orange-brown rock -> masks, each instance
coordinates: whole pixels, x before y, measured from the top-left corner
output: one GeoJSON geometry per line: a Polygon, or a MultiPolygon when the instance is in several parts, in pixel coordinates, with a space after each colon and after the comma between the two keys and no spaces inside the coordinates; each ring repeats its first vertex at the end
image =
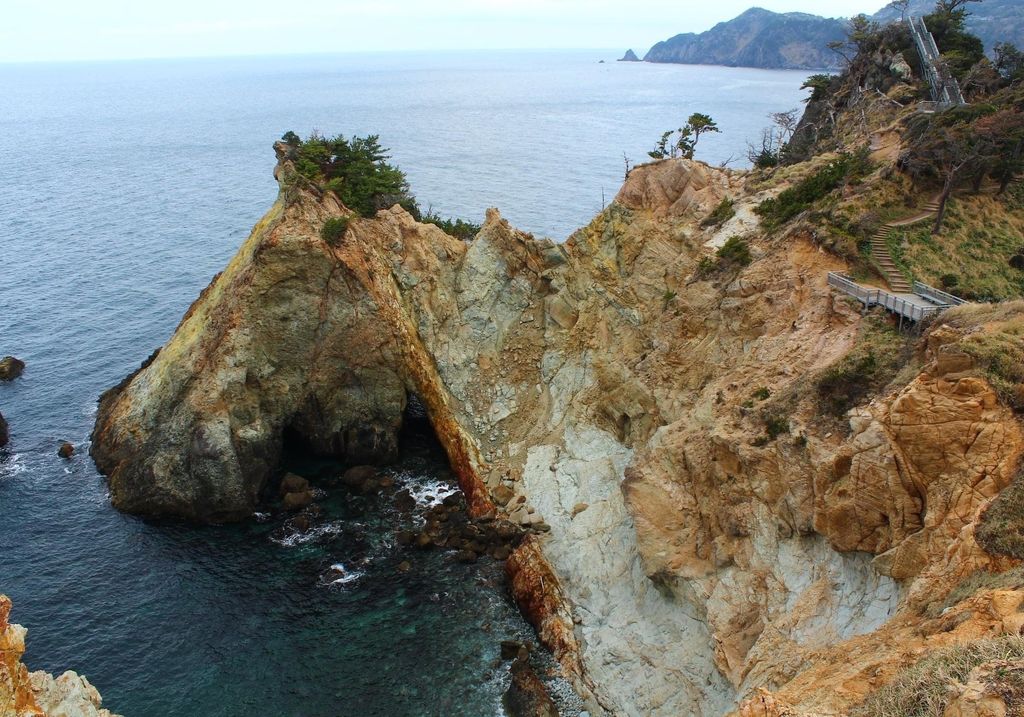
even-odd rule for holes
{"type": "Polygon", "coordinates": [[[419,223],[398,207],[353,222],[335,245],[319,237],[324,220],[347,212],[334,197],[287,186],[287,162],[277,168],[283,195],[221,276],[198,299],[171,340],[149,364],[103,399],[92,448],[119,508],[212,520],[248,515],[276,461],[285,429],[299,432],[326,451],[393,447],[408,393],[420,397],[476,514],[494,508],[537,531],[507,561],[512,586],[526,613],[596,714],[715,717],[742,708],[753,714],[841,714],[906,665],[938,646],[993,635],[1015,621],[990,594],[935,621],[922,613],[976,570],[1005,571],[1014,561],[985,554],[972,532],[988,502],[1010,483],[1024,450],[1024,430],[975,364],[958,347],[963,329],[952,326],[931,329],[892,385],[838,419],[821,411],[815,388],[820,374],[852,351],[865,324],[861,310],[829,289],[826,273],[847,268],[842,260],[821,250],[809,229],[781,237],[749,233],[750,265],[708,275],[696,269],[712,255],[721,231],[701,228],[701,221],[726,195],[736,201],[735,227],[757,228],[756,199],[781,188],[682,159],[637,167],[615,203],[560,246],[516,231],[492,209],[477,239],[467,244],[419,223]]]}
{"type": "Polygon", "coordinates": [[[983,664],[973,670],[964,684],[957,684],[951,688],[956,692],[943,713],[943,717],[1009,717],[1024,711],[1024,660],[998,660],[983,664]]]}
{"type": "Polygon", "coordinates": [[[25,650],[26,629],[9,621],[12,601],[5,595],[0,595],[0,717],[117,717],[102,707],[102,700],[98,691],[83,677],[69,670],[56,679],[47,673],[40,671],[29,673],[21,658],[25,650]]]}
{"type": "Polygon", "coordinates": [[[11,600],[5,595],[0,595],[0,717],[31,717],[44,714],[37,704],[32,690],[27,668],[20,662],[25,649],[25,637],[26,631],[23,627],[9,623],[11,600]]]}
{"type": "Polygon", "coordinates": [[[713,169],[707,165],[696,161],[682,159],[678,160],[663,160],[637,166],[631,170],[615,201],[619,205],[628,209],[650,211],[656,216],[683,216],[701,212],[708,213],[718,205],[725,195],[723,180],[729,178],[729,172],[713,169]]]}

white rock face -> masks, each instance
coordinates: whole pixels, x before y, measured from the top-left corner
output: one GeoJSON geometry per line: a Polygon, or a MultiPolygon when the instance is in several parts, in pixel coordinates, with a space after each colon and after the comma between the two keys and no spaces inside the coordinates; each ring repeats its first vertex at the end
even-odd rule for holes
{"type": "Polygon", "coordinates": [[[562,444],[530,448],[522,484],[552,528],[552,537],[544,546],[545,554],[561,577],[572,600],[590,678],[598,685],[628,684],[645,686],[627,699],[619,691],[607,690],[602,701],[612,713],[627,715],[675,714],[714,715],[728,711],[731,690],[716,668],[707,648],[710,638],[699,608],[659,590],[643,573],[632,521],[627,513],[620,486],[625,467],[633,454],[606,432],[590,427],[569,426],[565,428],[562,444]],[[663,672],[665,665],[686,678],[674,684],[663,672]],[[589,507],[573,516],[574,507],[584,503],[589,507]],[[639,655],[657,656],[656,660],[637,660],[639,655]]]}
{"type": "Polygon", "coordinates": [[[103,709],[101,696],[94,686],[84,677],[72,671],[67,671],[56,678],[42,670],[30,674],[33,692],[39,705],[48,717],[115,717],[110,711],[103,709]]]}

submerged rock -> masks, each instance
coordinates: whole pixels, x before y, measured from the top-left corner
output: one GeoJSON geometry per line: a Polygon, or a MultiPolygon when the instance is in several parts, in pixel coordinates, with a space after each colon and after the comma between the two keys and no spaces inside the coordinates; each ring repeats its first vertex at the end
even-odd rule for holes
{"type": "Polygon", "coordinates": [[[12,356],[7,356],[0,360],[0,381],[11,381],[17,378],[22,374],[26,364],[22,361],[12,356]]]}
{"type": "Polygon", "coordinates": [[[9,424],[0,412],[0,447],[6,446],[9,441],[9,424]]]}
{"type": "Polygon", "coordinates": [[[356,466],[345,471],[341,477],[341,483],[353,490],[363,493],[372,493],[380,487],[380,483],[378,479],[379,472],[374,466],[356,466]]]}

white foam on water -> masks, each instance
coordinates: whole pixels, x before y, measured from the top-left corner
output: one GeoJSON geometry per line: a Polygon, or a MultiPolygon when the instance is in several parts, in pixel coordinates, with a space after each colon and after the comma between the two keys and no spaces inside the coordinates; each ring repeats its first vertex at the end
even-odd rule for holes
{"type": "Polygon", "coordinates": [[[26,471],[28,468],[23,461],[24,456],[20,453],[12,453],[7,456],[5,460],[0,461],[0,478],[5,478],[12,477],[26,471]]]}
{"type": "Polygon", "coordinates": [[[344,521],[339,520],[325,523],[314,526],[307,531],[303,532],[298,531],[282,537],[272,536],[271,540],[280,545],[286,547],[293,547],[315,541],[325,536],[337,535],[343,532],[345,525],[344,521]]]}
{"type": "Polygon", "coordinates": [[[321,584],[327,586],[341,586],[349,584],[356,581],[366,574],[361,571],[350,571],[341,563],[336,563],[331,566],[330,572],[321,578],[321,584]]]}
{"type": "Polygon", "coordinates": [[[439,505],[449,496],[459,492],[459,488],[451,483],[403,471],[395,476],[396,481],[400,486],[408,491],[420,508],[426,509],[439,505]]]}

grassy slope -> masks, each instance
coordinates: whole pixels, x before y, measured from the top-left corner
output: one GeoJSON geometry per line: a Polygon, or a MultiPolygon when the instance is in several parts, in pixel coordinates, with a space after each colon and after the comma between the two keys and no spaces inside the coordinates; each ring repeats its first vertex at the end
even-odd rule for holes
{"type": "Polygon", "coordinates": [[[1011,266],[1008,261],[1024,247],[1024,211],[1017,196],[1000,199],[984,195],[961,195],[951,202],[943,232],[939,235],[932,235],[930,222],[925,222],[894,233],[897,262],[905,266],[914,279],[936,286],[941,286],[941,278],[946,275],[958,277],[953,293],[981,301],[1004,300],[1024,297],[1024,272],[1011,266]]]}

